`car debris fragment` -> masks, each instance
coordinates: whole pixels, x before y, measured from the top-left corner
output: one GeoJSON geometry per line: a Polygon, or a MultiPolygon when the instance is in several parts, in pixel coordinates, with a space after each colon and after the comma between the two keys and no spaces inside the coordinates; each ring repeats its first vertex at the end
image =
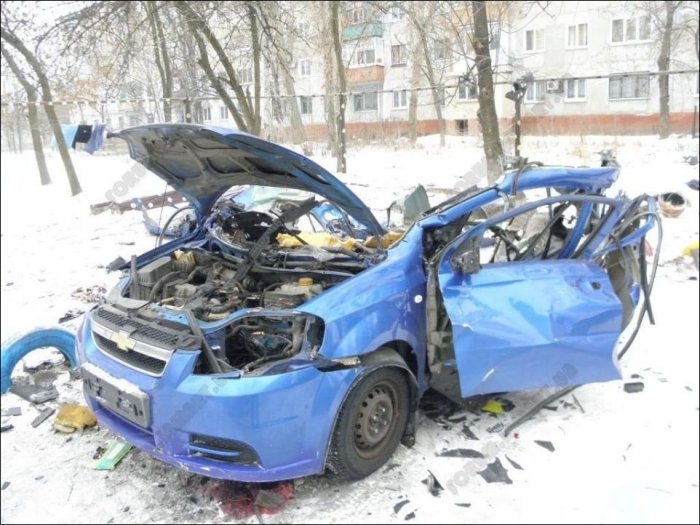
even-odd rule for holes
{"type": "Polygon", "coordinates": [[[535,440],[534,442],[544,448],[550,451],[550,452],[554,452],[555,448],[551,441],[543,440],[535,440]]]}
{"type": "Polygon", "coordinates": [[[645,386],[643,382],[629,382],[624,384],[623,388],[626,393],[636,393],[641,392],[644,390],[644,386],[645,386]]]}
{"type": "Polygon", "coordinates": [[[433,473],[428,469],[428,477],[421,482],[426,485],[430,493],[434,496],[438,496],[444,489],[433,473]]]}
{"type": "Polygon", "coordinates": [[[487,483],[499,483],[512,484],[512,480],[509,478],[507,469],[502,464],[499,458],[495,458],[492,462],[488,464],[486,468],[478,473],[487,483]]]}
{"type": "Polygon", "coordinates": [[[55,408],[51,407],[46,408],[42,409],[32,422],[31,425],[32,427],[36,428],[55,412],[55,408]]]}
{"type": "Polygon", "coordinates": [[[403,499],[395,504],[393,508],[394,515],[395,514],[397,514],[404,506],[410,502],[410,500],[408,499],[403,499]]]}
{"type": "Polygon", "coordinates": [[[94,470],[113,470],[116,466],[127,454],[131,450],[132,445],[119,439],[115,439],[110,444],[104,452],[104,453],[93,467],[94,470]]]}

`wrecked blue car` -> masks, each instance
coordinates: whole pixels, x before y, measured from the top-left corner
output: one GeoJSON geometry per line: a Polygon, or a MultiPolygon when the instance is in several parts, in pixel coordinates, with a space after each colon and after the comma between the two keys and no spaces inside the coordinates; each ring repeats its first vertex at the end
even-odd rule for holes
{"type": "Polygon", "coordinates": [[[385,231],[368,207],[333,175],[306,157],[250,135],[226,129],[164,124],[134,127],[114,134],[128,142],[131,156],[189,198],[197,211],[194,231],[132,259],[106,301],[88,313],[76,339],[86,399],[101,424],[157,459],[205,476],[251,482],[268,482],[328,472],[345,479],[363,478],[385,464],[400,443],[413,444],[418,400],[430,387],[456,400],[483,394],[579,384],[620,379],[615,345],[623,332],[634,325],[649,293],[644,243],[659,221],[651,198],[606,197],[604,193],[618,177],[618,167],[574,168],[521,164],[492,187],[469,189],[426,211],[401,234],[385,231]],[[310,237],[299,222],[324,201],[351,217],[353,227],[366,232],[365,239],[310,237]],[[239,185],[306,191],[306,199],[290,201],[268,213],[232,206],[226,194],[239,185]]]}

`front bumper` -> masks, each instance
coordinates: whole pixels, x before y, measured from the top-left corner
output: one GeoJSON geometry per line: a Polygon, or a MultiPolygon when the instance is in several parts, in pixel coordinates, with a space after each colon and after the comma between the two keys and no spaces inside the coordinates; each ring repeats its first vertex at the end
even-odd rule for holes
{"type": "Polygon", "coordinates": [[[90,331],[89,314],[78,335],[76,343],[79,362],[86,371],[85,397],[100,423],[148,454],[165,462],[198,474],[217,478],[249,482],[265,482],[296,478],[324,472],[326,453],[336,415],[347,391],[359,372],[356,368],[322,372],[308,365],[279,375],[231,377],[191,374],[199,352],[175,351],[160,377],[153,377],[130,368],[106,355],[96,347],[90,331]]]}

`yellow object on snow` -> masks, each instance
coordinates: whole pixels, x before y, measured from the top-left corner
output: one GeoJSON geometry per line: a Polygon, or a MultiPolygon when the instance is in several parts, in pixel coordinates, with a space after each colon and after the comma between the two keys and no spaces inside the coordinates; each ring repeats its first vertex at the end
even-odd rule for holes
{"type": "Polygon", "coordinates": [[[55,429],[65,433],[71,433],[77,430],[82,430],[86,427],[90,427],[96,425],[97,421],[92,413],[87,407],[74,404],[63,404],[59,409],[53,424],[55,429]]]}
{"type": "Polygon", "coordinates": [[[683,256],[692,256],[692,255],[694,251],[698,251],[700,248],[700,243],[697,239],[685,247],[683,248],[682,253],[683,256]]]}
{"type": "Polygon", "coordinates": [[[504,412],[502,404],[499,402],[494,400],[490,400],[480,409],[483,411],[498,415],[504,412]]]}

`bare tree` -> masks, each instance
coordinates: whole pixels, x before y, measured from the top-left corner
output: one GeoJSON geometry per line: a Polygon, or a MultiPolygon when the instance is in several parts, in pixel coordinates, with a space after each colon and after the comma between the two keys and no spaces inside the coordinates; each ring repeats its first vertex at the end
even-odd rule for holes
{"type": "MultiPolygon", "coordinates": [[[[443,114],[443,107],[445,103],[445,93],[442,84],[442,72],[436,63],[436,59],[449,58],[444,54],[451,51],[442,36],[438,37],[434,23],[437,14],[446,2],[410,2],[405,5],[405,12],[409,19],[415,44],[414,51],[420,51],[413,55],[413,67],[420,70],[428,83],[440,135],[440,145],[444,147],[446,129],[443,114]]],[[[418,101],[418,95],[417,86],[412,85],[412,90],[409,112],[409,119],[416,118],[418,101]]],[[[418,74],[415,68],[412,72],[412,84],[418,74]]],[[[411,126],[415,129],[415,123],[411,126]]]]}
{"type": "Polygon", "coordinates": [[[341,173],[346,173],[347,168],[346,163],[346,127],[345,116],[347,100],[347,87],[345,73],[345,66],[342,56],[342,50],[340,26],[339,4],[335,1],[330,1],[330,21],[331,23],[335,64],[337,68],[339,95],[338,94],[339,104],[337,111],[337,129],[336,127],[338,149],[337,160],[337,171],[341,173]]]}
{"type": "Polygon", "coordinates": [[[489,45],[489,25],[485,2],[472,0],[471,4],[474,32],[473,40],[478,78],[478,93],[479,105],[478,116],[481,127],[484,151],[487,163],[487,180],[489,184],[493,184],[501,174],[503,152],[500,137],[497,114],[495,108],[493,74],[489,45]]]}
{"type": "Polygon", "coordinates": [[[231,23],[233,27],[238,27],[245,18],[249,23],[248,32],[253,61],[254,94],[253,99],[245,91],[224,44],[209,24],[209,17],[215,15],[223,18],[229,13],[224,13],[222,5],[194,2],[178,1],[173,4],[183,15],[195,39],[199,53],[199,64],[217,94],[225,104],[240,129],[259,136],[261,127],[260,106],[260,51],[261,45],[258,33],[256,12],[250,3],[244,3],[244,13],[233,13],[239,18],[231,23]],[[224,74],[220,75],[215,71],[216,65],[212,63],[209,53],[209,47],[213,50],[213,57],[223,69],[224,74]],[[211,11],[205,17],[202,10],[211,6],[211,11]],[[237,104],[233,100],[227,89],[230,88],[234,93],[237,104]]]}
{"type": "Polygon", "coordinates": [[[258,1],[252,2],[258,14],[263,38],[263,54],[267,61],[271,76],[270,90],[277,98],[270,101],[274,109],[274,114],[280,123],[284,120],[283,115],[287,115],[291,124],[292,142],[298,144],[306,142],[306,134],[297,101],[292,70],[294,44],[298,42],[301,36],[294,25],[294,13],[287,12],[281,2],[273,1],[258,1]],[[283,90],[286,96],[281,95],[283,90]]]}
{"type": "Polygon", "coordinates": [[[667,71],[672,70],[674,65],[673,52],[683,36],[694,39],[697,55],[698,37],[697,33],[698,28],[697,3],[677,0],[630,2],[627,8],[632,12],[642,12],[658,37],[658,53],[657,57],[659,96],[659,138],[667,138],[670,133],[670,76],[667,71]]]}
{"type": "Polygon", "coordinates": [[[154,56],[161,83],[163,102],[163,116],[165,122],[172,122],[172,114],[173,78],[172,72],[171,60],[166,43],[160,11],[160,7],[158,2],[143,2],[149,23],[153,44],[154,56]]]}
{"type": "Polygon", "coordinates": [[[674,17],[677,10],[684,2],[665,0],[663,3],[665,8],[665,18],[663,22],[661,33],[661,42],[659,55],[657,61],[659,72],[659,134],[660,138],[666,138],[670,135],[669,118],[670,109],[669,104],[669,76],[668,72],[670,67],[672,36],[674,24],[674,17]]]}
{"type": "Polygon", "coordinates": [[[65,142],[59,121],[54,107],[51,87],[48,77],[40,60],[15,33],[9,26],[9,21],[13,18],[6,10],[7,3],[2,3],[2,25],[0,29],[0,37],[6,44],[20,55],[35,75],[41,89],[43,105],[63,162],[69,182],[71,194],[76,195],[80,193],[82,189],[65,142]]]}
{"type": "Polygon", "coordinates": [[[2,56],[5,60],[13,73],[22,86],[26,93],[27,99],[27,114],[35,157],[39,171],[41,184],[46,185],[52,182],[47,167],[43,149],[37,105],[38,97],[36,91],[36,87],[32,84],[14,59],[9,51],[8,52],[3,44],[1,47],[2,56]]]}

